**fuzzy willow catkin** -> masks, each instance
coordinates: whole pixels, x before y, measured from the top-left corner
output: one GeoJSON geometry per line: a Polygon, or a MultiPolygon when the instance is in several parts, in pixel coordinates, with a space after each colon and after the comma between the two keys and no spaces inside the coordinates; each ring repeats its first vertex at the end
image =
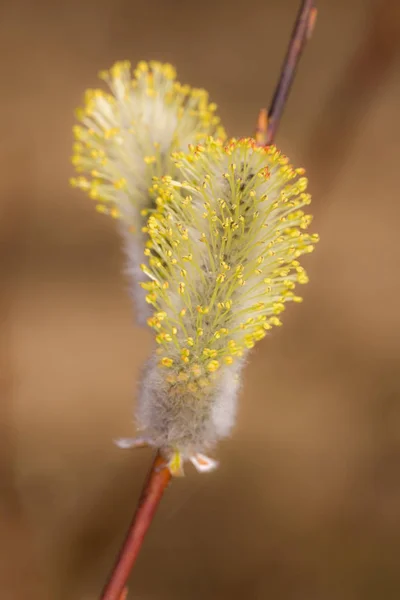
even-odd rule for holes
{"type": "Polygon", "coordinates": [[[149,191],[153,177],[168,174],[174,177],[180,177],[171,158],[171,153],[178,150],[186,150],[189,143],[198,143],[211,135],[224,139],[225,134],[215,113],[217,106],[209,101],[207,91],[177,83],[175,70],[171,65],[157,62],[139,62],[132,75],[130,62],[116,62],[111,69],[100,73],[100,78],[108,84],[110,93],[97,89],[86,91],[84,107],[77,110],[77,117],[81,124],[74,127],[75,144],[72,162],[80,175],[70,181],[72,185],[86,191],[96,203],[99,211],[121,219],[119,223],[127,257],[127,272],[133,280],[131,289],[136,301],[138,320],[142,324],[149,313],[140,288],[135,283],[144,279],[140,266],[146,241],[142,228],[150,211],[154,208],[154,195],[149,191]]]}
{"type": "Polygon", "coordinates": [[[312,217],[302,210],[311,202],[303,169],[294,169],[275,147],[257,147],[253,139],[231,140],[227,143],[210,138],[203,144],[190,146],[188,153],[178,152],[172,156],[177,175],[175,179],[168,175],[155,179],[150,193],[156,197],[157,210],[149,216],[145,231],[150,238],[145,252],[148,261],[141,267],[150,280],[141,284],[147,293],[146,300],[155,310],[147,322],[155,332],[158,349],[146,368],[138,403],[137,418],[142,431],[169,459],[172,470],[179,470],[183,461],[212,448],[219,439],[229,434],[235,420],[236,400],[242,367],[248,351],[273,327],[281,324],[280,315],[288,301],[300,302],[301,298],[294,292],[295,287],[308,281],[306,273],[298,260],[300,256],[313,250],[319,236],[306,233],[312,217]]]}

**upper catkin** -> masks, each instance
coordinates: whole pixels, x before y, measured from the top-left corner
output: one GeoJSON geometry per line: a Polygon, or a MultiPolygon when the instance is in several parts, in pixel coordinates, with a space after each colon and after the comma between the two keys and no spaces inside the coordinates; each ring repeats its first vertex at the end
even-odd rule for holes
{"type": "Polygon", "coordinates": [[[302,209],[312,201],[306,192],[307,182],[302,169],[294,169],[275,147],[259,148],[252,139],[232,140],[226,143],[209,138],[204,144],[190,147],[188,154],[175,153],[173,157],[178,176],[175,180],[168,176],[156,179],[151,192],[156,196],[157,211],[149,217],[146,229],[150,239],[146,252],[148,262],[141,267],[151,280],[141,285],[147,292],[146,301],[155,308],[147,322],[155,331],[159,348],[148,364],[144,374],[137,412],[139,426],[167,456],[180,456],[185,459],[214,446],[218,439],[229,434],[235,420],[236,400],[242,366],[249,350],[273,327],[281,324],[279,316],[288,301],[302,301],[293,291],[297,283],[306,283],[308,278],[298,259],[301,255],[312,251],[319,237],[304,232],[312,220],[302,209]]]}
{"type": "Polygon", "coordinates": [[[149,213],[155,206],[155,197],[149,191],[154,176],[171,175],[177,178],[178,174],[171,157],[171,152],[187,149],[188,144],[200,142],[210,135],[225,139],[225,134],[215,113],[217,106],[209,102],[207,92],[177,82],[175,69],[169,64],[140,62],[132,73],[129,61],[118,62],[108,71],[101,72],[100,77],[108,84],[111,94],[98,89],[86,91],[84,107],[77,110],[77,117],[81,124],[74,127],[75,144],[72,160],[77,172],[84,174],[71,180],[72,185],[83,189],[96,201],[98,210],[117,218],[121,217],[120,231],[124,239],[124,247],[127,258],[127,273],[131,280],[130,288],[135,298],[138,320],[141,324],[149,314],[148,306],[144,301],[143,294],[136,282],[147,280],[140,268],[147,237],[141,231],[149,213]]]}

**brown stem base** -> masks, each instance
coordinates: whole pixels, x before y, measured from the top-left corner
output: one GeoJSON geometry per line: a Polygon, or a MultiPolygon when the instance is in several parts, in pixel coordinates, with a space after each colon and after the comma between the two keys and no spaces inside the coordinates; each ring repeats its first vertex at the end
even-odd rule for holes
{"type": "Polygon", "coordinates": [[[101,596],[101,600],[125,600],[127,597],[127,589],[126,584],[143,542],[146,533],[152,521],[158,505],[171,478],[170,470],[165,466],[165,461],[158,452],[156,456],[143,491],[138,508],[132,520],[126,539],[115,564],[115,566],[101,596]]]}

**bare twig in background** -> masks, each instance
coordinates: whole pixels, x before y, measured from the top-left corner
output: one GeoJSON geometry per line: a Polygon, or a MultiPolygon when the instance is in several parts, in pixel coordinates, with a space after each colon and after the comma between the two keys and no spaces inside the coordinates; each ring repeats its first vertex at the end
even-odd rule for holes
{"type": "Polygon", "coordinates": [[[313,166],[327,190],[331,187],[339,171],[345,163],[351,146],[351,141],[355,138],[373,98],[378,94],[386,80],[388,73],[400,55],[400,4],[398,0],[377,0],[371,4],[370,25],[362,42],[357,49],[353,58],[349,63],[341,79],[337,84],[318,118],[309,146],[308,163],[313,166]]]}
{"type": "MultiPolygon", "coordinates": [[[[155,459],[135,514],[129,528],[128,533],[113,570],[101,596],[101,600],[126,600],[128,591],[126,585],[128,578],[140,551],[146,532],[150,526],[160,501],[171,478],[171,474],[159,452],[155,459]]],[[[298,15],[278,84],[276,89],[268,116],[265,109],[260,110],[255,137],[258,145],[267,145],[272,143],[279,125],[295,73],[298,62],[306,41],[310,36],[315,22],[316,12],[313,1],[305,0],[302,4],[298,15]]]]}

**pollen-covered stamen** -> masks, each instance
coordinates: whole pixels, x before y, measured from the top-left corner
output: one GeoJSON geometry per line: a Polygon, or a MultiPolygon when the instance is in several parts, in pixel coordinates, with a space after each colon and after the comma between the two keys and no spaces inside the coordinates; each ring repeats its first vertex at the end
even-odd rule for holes
{"type": "MultiPolygon", "coordinates": [[[[303,232],[312,219],[300,209],[308,204],[310,199],[305,192],[307,181],[302,175],[304,171],[294,170],[275,148],[256,148],[250,140],[233,141],[226,145],[209,140],[207,145],[192,147],[190,156],[176,155],[183,183],[178,187],[166,178],[158,182],[159,212],[152,218],[150,237],[159,254],[164,255],[162,269],[157,267],[157,259],[151,263],[161,283],[163,278],[170,283],[168,289],[157,289],[153,298],[155,307],[169,306],[167,314],[174,319],[177,329],[175,347],[179,342],[179,324],[185,323],[185,330],[193,340],[194,351],[204,360],[204,349],[208,346],[213,347],[214,360],[228,353],[220,334],[210,340],[195,333],[197,329],[223,329],[234,336],[238,347],[244,350],[252,346],[273,325],[278,323],[275,317],[283,311],[287,300],[301,301],[292,291],[299,279],[305,282],[305,277],[297,259],[301,254],[311,251],[318,238],[303,232]],[[235,310],[222,311],[219,306],[227,300],[235,301],[235,310]],[[182,309],[186,310],[184,318],[180,316],[182,309]]],[[[219,363],[204,363],[206,369],[212,372],[219,368],[219,363]]]]}

